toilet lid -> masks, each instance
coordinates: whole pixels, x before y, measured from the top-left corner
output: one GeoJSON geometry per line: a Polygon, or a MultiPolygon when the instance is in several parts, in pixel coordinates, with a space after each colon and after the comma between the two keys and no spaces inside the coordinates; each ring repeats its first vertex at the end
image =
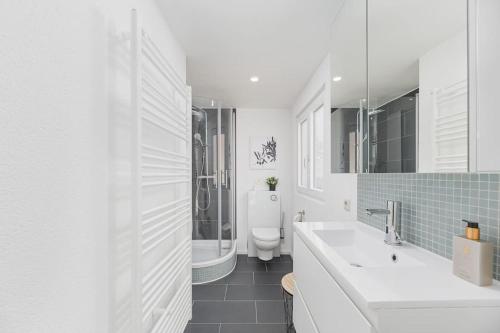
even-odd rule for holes
{"type": "Polygon", "coordinates": [[[271,241],[276,240],[280,238],[280,232],[278,228],[253,228],[252,231],[253,236],[257,239],[263,241],[271,241]]]}

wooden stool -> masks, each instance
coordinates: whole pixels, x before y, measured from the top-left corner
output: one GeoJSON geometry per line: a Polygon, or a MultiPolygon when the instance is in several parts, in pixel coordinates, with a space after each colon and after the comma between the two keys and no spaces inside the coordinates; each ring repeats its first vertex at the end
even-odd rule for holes
{"type": "Polygon", "coordinates": [[[295,285],[295,279],[293,273],[289,273],[282,277],[281,284],[284,301],[285,320],[287,327],[287,332],[295,332],[293,321],[293,297],[295,285]]]}

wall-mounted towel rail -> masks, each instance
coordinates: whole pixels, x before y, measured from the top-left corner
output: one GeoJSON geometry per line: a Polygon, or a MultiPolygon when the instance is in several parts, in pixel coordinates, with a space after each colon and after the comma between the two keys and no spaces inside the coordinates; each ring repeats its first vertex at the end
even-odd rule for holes
{"type": "Polygon", "coordinates": [[[467,80],[462,80],[449,86],[437,89],[432,92],[434,108],[434,129],[433,133],[434,167],[434,171],[441,172],[453,172],[468,171],[468,165],[467,155],[468,145],[468,120],[467,97],[467,80]]]}
{"type": "Polygon", "coordinates": [[[192,231],[191,192],[191,96],[190,91],[169,63],[153,39],[141,27],[136,11],[132,11],[131,51],[132,100],[135,123],[132,143],[134,160],[132,169],[133,179],[135,180],[132,213],[135,225],[134,266],[134,283],[136,287],[134,301],[134,332],[181,333],[191,314],[191,235],[192,231]]]}

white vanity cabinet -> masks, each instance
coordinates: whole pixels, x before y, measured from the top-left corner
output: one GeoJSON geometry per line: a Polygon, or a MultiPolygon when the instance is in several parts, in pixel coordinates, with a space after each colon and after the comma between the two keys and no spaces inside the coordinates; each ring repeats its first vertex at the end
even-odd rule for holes
{"type": "Polygon", "coordinates": [[[294,297],[294,320],[297,333],[311,333],[316,332],[323,333],[332,332],[374,333],[376,332],[371,325],[347,295],[343,291],[337,283],[314,256],[300,238],[295,234],[294,243],[294,271],[296,282],[296,297],[294,297]]]}
{"type": "MultiPolygon", "coordinates": [[[[401,248],[398,253],[402,266],[394,270],[387,266],[359,268],[346,266],[328,243],[321,240],[316,232],[337,228],[341,233],[351,227],[347,224],[318,222],[296,224],[294,238],[294,271],[296,283],[294,298],[294,322],[297,333],[477,333],[500,333],[500,284],[485,288],[478,287],[455,277],[451,273],[451,266],[447,260],[407,244],[405,249],[401,248]],[[406,255],[412,255],[415,260],[420,260],[418,265],[413,264],[406,255]]],[[[384,242],[380,231],[366,231],[374,234],[376,239],[369,241],[363,234],[369,227],[358,224],[355,228],[356,238],[366,238],[369,248],[376,241],[384,242]]],[[[347,240],[336,249],[342,251],[350,251],[347,240]]],[[[373,245],[374,259],[378,250],[373,245]]]]}
{"type": "Polygon", "coordinates": [[[499,101],[500,85],[500,40],[498,34],[500,30],[500,0],[470,0],[469,5],[469,68],[470,90],[470,147],[471,171],[486,172],[500,172],[500,150],[498,146],[500,139],[500,132],[498,128],[500,123],[499,101]]]}

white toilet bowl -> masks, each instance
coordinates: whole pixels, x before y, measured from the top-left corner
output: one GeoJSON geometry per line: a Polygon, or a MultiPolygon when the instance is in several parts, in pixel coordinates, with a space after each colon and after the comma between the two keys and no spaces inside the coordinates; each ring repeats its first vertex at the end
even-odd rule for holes
{"type": "Polygon", "coordinates": [[[273,250],[280,245],[280,233],[279,228],[252,228],[252,237],[257,251],[257,255],[259,259],[266,261],[273,259],[273,250]]]}

